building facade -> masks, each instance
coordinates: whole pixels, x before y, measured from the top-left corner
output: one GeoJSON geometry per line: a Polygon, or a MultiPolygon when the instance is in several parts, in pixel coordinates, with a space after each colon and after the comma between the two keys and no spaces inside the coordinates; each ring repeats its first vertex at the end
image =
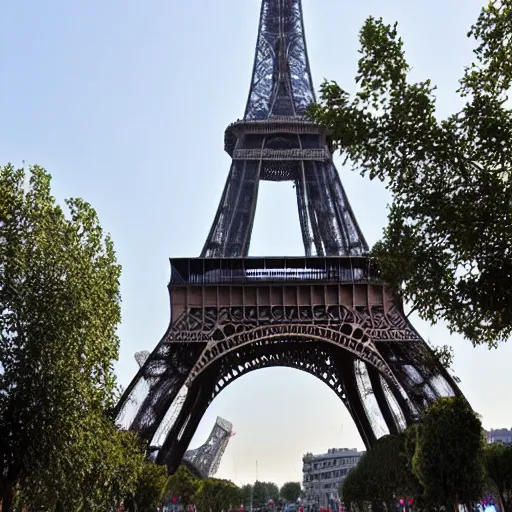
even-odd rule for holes
{"type": "Polygon", "coordinates": [[[502,429],[491,429],[487,434],[487,439],[489,444],[499,443],[506,444],[512,444],[512,429],[500,428],[502,429]]]}
{"type": "Polygon", "coordinates": [[[306,506],[322,506],[327,507],[331,503],[340,501],[339,490],[341,484],[351,469],[356,466],[364,452],[346,448],[331,448],[326,454],[315,455],[308,453],[303,456],[303,504],[306,506]]]}

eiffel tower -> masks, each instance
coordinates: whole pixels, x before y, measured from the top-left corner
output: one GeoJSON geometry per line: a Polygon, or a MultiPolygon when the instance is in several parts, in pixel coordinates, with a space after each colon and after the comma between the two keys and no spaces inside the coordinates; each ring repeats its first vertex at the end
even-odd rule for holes
{"type": "Polygon", "coordinates": [[[368,247],[351,208],[333,161],[329,131],[307,119],[305,111],[315,99],[305,39],[301,0],[262,0],[253,74],[244,118],[230,125],[225,132],[225,149],[233,160],[216,216],[200,257],[171,259],[170,296],[172,317],[166,333],[135,376],[116,407],[118,424],[137,432],[154,447],[157,463],[166,464],[170,473],[177,469],[202,417],[212,400],[228,385],[253,370],[278,366],[295,368],[316,376],[335,392],[350,413],[366,446],[370,448],[381,435],[398,433],[419,419],[421,411],[439,397],[460,394],[458,387],[405,316],[400,300],[386,284],[368,257],[368,247]],[[248,256],[260,180],[294,181],[305,257],[253,258],[248,256]]]}

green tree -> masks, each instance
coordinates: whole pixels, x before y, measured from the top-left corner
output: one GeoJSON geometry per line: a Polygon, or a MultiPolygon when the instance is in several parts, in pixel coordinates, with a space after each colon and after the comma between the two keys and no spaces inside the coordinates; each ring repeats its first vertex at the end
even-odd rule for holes
{"type": "Polygon", "coordinates": [[[238,509],[242,503],[242,496],[241,489],[236,485],[232,482],[228,480],[223,480],[224,484],[223,493],[224,499],[224,503],[229,506],[229,509],[238,509]]]}
{"type": "Polygon", "coordinates": [[[280,498],[281,498],[289,502],[296,502],[300,496],[301,492],[301,486],[300,482],[287,482],[281,487],[280,492],[280,498]]]}
{"type": "Polygon", "coordinates": [[[194,502],[197,506],[199,510],[206,510],[212,512],[221,512],[229,510],[234,507],[240,506],[241,502],[241,491],[232,481],[209,478],[200,481],[198,489],[194,497],[194,502]]]}
{"type": "Polygon", "coordinates": [[[250,507],[251,503],[253,490],[253,486],[249,484],[247,484],[241,487],[241,504],[243,504],[245,508],[250,507]]]}
{"type": "Polygon", "coordinates": [[[356,509],[359,510],[365,510],[366,496],[361,499],[363,492],[361,489],[361,479],[358,474],[358,465],[351,469],[339,487],[338,491],[340,498],[348,508],[350,510],[356,509]]]}
{"type": "MultiPolygon", "coordinates": [[[[21,480],[16,501],[19,509],[23,509],[25,504],[30,503],[39,508],[51,510],[88,511],[100,511],[119,506],[126,496],[135,492],[142,471],[146,463],[146,458],[136,434],[129,432],[120,431],[108,420],[102,417],[102,421],[107,422],[103,427],[103,439],[91,438],[84,442],[89,442],[98,450],[95,456],[89,456],[87,464],[79,468],[67,466],[68,472],[63,476],[61,468],[51,466],[42,471],[32,472],[29,477],[21,480]]],[[[78,443],[73,449],[79,449],[82,443],[78,443]]],[[[68,452],[66,456],[75,457],[68,452]]]]}
{"type": "Polygon", "coordinates": [[[161,502],[167,486],[168,481],[167,470],[165,466],[158,465],[146,460],[143,466],[138,479],[135,491],[130,500],[133,505],[133,509],[137,512],[154,512],[161,502]]]}
{"type": "Polygon", "coordinates": [[[253,486],[253,504],[254,508],[262,508],[267,504],[268,500],[267,488],[264,482],[256,481],[253,486]]]}
{"type": "Polygon", "coordinates": [[[508,339],[512,332],[512,191],[511,166],[512,115],[506,100],[511,81],[512,0],[490,0],[467,35],[475,40],[475,62],[464,71],[457,91],[465,105],[461,110],[441,121],[436,115],[435,88],[429,80],[413,83],[408,80],[409,68],[396,24],[387,26],[381,19],[368,18],[360,32],[361,55],[356,78],[357,92],[352,96],[335,82],[325,82],[321,88],[321,102],[310,107],[310,117],[331,129],[333,146],[363,175],[384,181],[392,196],[387,226],[383,238],[372,250],[387,281],[409,301],[422,318],[434,323],[443,318],[452,331],[461,333],[475,344],[495,345],[508,339]]]}
{"type": "MultiPolygon", "coordinates": [[[[62,454],[70,461],[80,461],[82,466],[61,465],[61,467],[49,465],[42,475],[40,470],[29,482],[22,481],[22,485],[32,493],[37,489],[38,493],[31,502],[36,502],[51,508],[52,504],[51,497],[66,510],[80,509],[87,512],[102,511],[120,505],[126,496],[136,491],[139,478],[146,462],[145,454],[135,433],[118,430],[110,420],[101,416],[97,420],[99,424],[89,432],[79,438],[76,443],[62,454]],[[76,454],[80,449],[88,450],[87,454],[76,454]],[[35,486],[36,481],[45,485],[35,486]],[[60,482],[60,486],[53,483],[60,482]]],[[[93,423],[89,418],[89,425],[93,423]]]]}
{"type": "Polygon", "coordinates": [[[50,191],[50,176],[41,167],[31,167],[29,175],[8,165],[0,168],[0,498],[4,512],[10,512],[14,486],[22,480],[30,480],[33,475],[48,475],[55,469],[55,476],[45,483],[51,488],[68,488],[67,482],[56,480],[65,478],[68,470],[76,478],[86,477],[97,454],[91,439],[104,439],[110,427],[102,414],[113,406],[115,398],[115,384],[112,363],[118,357],[118,341],[116,330],[120,317],[119,280],[121,269],[116,260],[112,242],[103,232],[95,212],[90,205],[79,199],[67,199],[68,215],[57,204],[50,191]]]}
{"type": "Polygon", "coordinates": [[[412,470],[423,486],[426,499],[431,502],[442,505],[450,504],[454,506],[457,502],[468,503],[479,499],[484,488],[484,455],[481,422],[463,397],[439,398],[424,411],[421,425],[418,432],[412,470]]]}
{"type": "Polygon", "coordinates": [[[486,471],[488,476],[494,484],[497,490],[505,512],[512,512],[512,446],[500,444],[492,444],[485,447],[484,454],[486,471]]]}
{"type": "Polygon", "coordinates": [[[169,477],[167,487],[167,495],[179,497],[182,503],[186,505],[193,504],[194,497],[198,490],[201,481],[185,466],[181,465],[173,475],[169,477]]]}
{"type": "Polygon", "coordinates": [[[271,499],[275,502],[279,500],[279,489],[277,485],[275,483],[271,482],[264,482],[265,488],[266,486],[267,501],[271,499]]]}
{"type": "Polygon", "coordinates": [[[277,485],[271,482],[264,482],[256,481],[253,487],[253,504],[255,508],[261,508],[267,505],[269,500],[271,499],[278,502],[279,496],[279,489],[277,485]]]}
{"type": "Polygon", "coordinates": [[[411,472],[406,446],[406,437],[404,433],[396,436],[390,435],[380,438],[374,446],[362,456],[357,466],[350,471],[341,486],[340,493],[346,504],[354,504],[360,509],[370,508],[375,511],[382,510],[385,504],[390,511],[395,505],[395,497],[409,498],[418,496],[419,484],[411,472]]]}

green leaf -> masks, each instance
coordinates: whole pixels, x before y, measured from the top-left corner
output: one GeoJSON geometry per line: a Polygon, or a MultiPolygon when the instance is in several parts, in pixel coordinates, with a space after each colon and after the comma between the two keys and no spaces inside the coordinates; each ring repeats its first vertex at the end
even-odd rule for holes
{"type": "Polygon", "coordinates": [[[452,332],[458,332],[475,344],[486,344],[492,348],[512,334],[512,179],[512,117],[507,100],[512,77],[512,0],[492,1],[484,8],[469,34],[476,40],[475,62],[464,71],[458,93],[466,104],[460,111],[443,120],[436,115],[435,88],[429,80],[413,83],[408,78],[409,68],[396,24],[388,25],[380,19],[368,18],[360,31],[361,56],[355,81],[359,89],[352,97],[335,82],[323,82],[320,91],[320,102],[310,107],[308,116],[330,129],[333,146],[361,175],[382,180],[391,194],[387,227],[372,252],[382,270],[383,276],[403,299],[410,302],[422,318],[433,323],[443,319],[452,332]]]}

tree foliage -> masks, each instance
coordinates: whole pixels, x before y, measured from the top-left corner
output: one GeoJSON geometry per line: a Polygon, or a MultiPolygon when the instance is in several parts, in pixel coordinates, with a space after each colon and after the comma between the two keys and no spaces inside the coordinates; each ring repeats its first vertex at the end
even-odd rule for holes
{"type": "Polygon", "coordinates": [[[181,503],[186,504],[184,505],[192,504],[200,484],[200,480],[185,466],[181,465],[175,473],[171,476],[169,478],[167,486],[167,494],[170,496],[175,496],[180,498],[181,503]]]}
{"type": "Polygon", "coordinates": [[[116,260],[112,242],[103,232],[95,212],[90,205],[80,199],[67,199],[67,213],[57,204],[50,191],[50,176],[41,167],[33,166],[28,174],[9,165],[0,168],[0,496],[5,511],[9,511],[13,488],[17,482],[40,482],[56,500],[65,499],[69,488],[69,475],[73,475],[77,487],[81,488],[97,471],[102,472],[125,456],[115,451],[125,442],[115,436],[113,424],[103,414],[114,405],[115,385],[112,363],[118,356],[117,325],[120,319],[119,275],[121,270],[116,260]],[[113,445],[112,459],[103,456],[103,449],[113,445]]]}
{"type": "Polygon", "coordinates": [[[107,424],[103,426],[102,439],[88,439],[98,450],[97,455],[88,459],[89,465],[81,468],[69,468],[65,474],[60,473],[61,469],[57,467],[48,467],[44,472],[40,470],[32,472],[29,477],[19,480],[17,497],[18,509],[23,509],[28,502],[35,507],[51,510],[58,509],[73,511],[81,510],[88,511],[101,511],[117,506],[123,502],[126,496],[133,494],[137,488],[141,473],[147,462],[138,438],[134,433],[119,431],[109,420],[107,424]]]}
{"type": "Polygon", "coordinates": [[[452,347],[448,345],[444,345],[442,346],[438,346],[432,347],[433,354],[437,361],[439,361],[444,368],[448,369],[452,368],[454,359],[454,352],[452,347]]]}
{"type": "Polygon", "coordinates": [[[406,441],[405,433],[397,436],[390,435],[379,439],[372,449],[365,453],[356,467],[351,469],[341,486],[340,494],[346,504],[355,504],[359,510],[370,508],[375,511],[382,510],[385,504],[390,511],[396,496],[407,497],[418,497],[419,484],[411,472],[405,445],[406,441]]]}
{"type": "Polygon", "coordinates": [[[352,97],[335,82],[325,82],[321,88],[321,102],[310,109],[310,117],[331,128],[333,144],[363,175],[384,181],[392,196],[387,227],[382,240],[372,249],[385,279],[411,303],[422,318],[435,322],[443,318],[451,330],[463,334],[475,344],[485,343],[491,346],[508,339],[512,331],[512,199],[511,158],[512,115],[506,101],[512,77],[512,0],[490,0],[467,35],[475,40],[475,62],[464,70],[457,93],[465,104],[461,110],[440,121],[436,115],[435,88],[429,80],[413,83],[408,78],[409,68],[396,24],[387,26],[381,19],[368,18],[360,32],[361,55],[356,80],[359,89],[352,97]]]}
{"type": "Polygon", "coordinates": [[[271,499],[276,502],[279,500],[279,489],[277,485],[275,483],[271,482],[264,482],[265,485],[267,490],[268,499],[271,499]]]}
{"type": "Polygon", "coordinates": [[[129,510],[133,510],[137,512],[154,512],[161,503],[163,497],[167,487],[168,481],[167,470],[165,466],[158,465],[149,461],[145,461],[139,474],[134,492],[129,498],[133,508],[127,507],[129,510]]]}
{"type": "MultiPolygon", "coordinates": [[[[383,437],[362,457],[358,465],[349,472],[340,489],[340,495],[346,504],[357,510],[394,510],[397,498],[414,499],[418,507],[425,510],[436,509],[459,502],[468,503],[479,499],[484,488],[483,440],[480,421],[463,397],[440,398],[425,410],[421,423],[412,425],[402,434],[383,437]]],[[[505,489],[511,482],[507,464],[504,457],[493,466],[495,479],[501,481],[501,488],[505,489]]],[[[491,453],[498,455],[498,451],[489,451],[488,466],[491,467],[491,453]]]]}
{"type": "Polygon", "coordinates": [[[484,486],[484,470],[482,428],[480,420],[463,397],[450,397],[439,399],[425,410],[418,433],[412,467],[415,475],[421,483],[427,500],[441,505],[459,502],[467,503],[480,499],[484,486]]]}
{"type": "Polygon", "coordinates": [[[279,489],[277,485],[271,482],[267,482],[255,481],[253,488],[253,506],[256,508],[261,508],[267,505],[269,500],[271,499],[278,502],[279,496],[279,489]]]}
{"type": "Polygon", "coordinates": [[[300,496],[301,492],[301,486],[300,482],[287,482],[280,488],[280,498],[281,498],[289,502],[296,502],[300,496]]]}
{"type": "Polygon", "coordinates": [[[33,473],[32,478],[22,480],[22,487],[26,492],[27,497],[32,497],[29,502],[40,504],[51,509],[54,504],[59,504],[66,510],[101,511],[120,504],[126,496],[136,491],[137,485],[146,460],[144,451],[136,434],[118,430],[109,418],[99,417],[97,425],[84,435],[72,447],[59,455],[67,461],[57,466],[52,465],[33,473]],[[81,466],[72,465],[72,461],[80,462],[81,466]],[[80,450],[86,450],[84,454],[75,453],[80,450]]]}
{"type": "Polygon", "coordinates": [[[488,476],[494,484],[499,495],[504,508],[504,512],[512,512],[512,445],[492,444],[485,447],[484,453],[485,467],[488,476]]]}
{"type": "Polygon", "coordinates": [[[209,510],[212,512],[222,512],[240,506],[241,502],[241,491],[232,481],[210,478],[200,481],[198,488],[194,497],[194,502],[199,510],[209,510]]]}
{"type": "Polygon", "coordinates": [[[251,505],[252,495],[253,491],[253,487],[251,484],[247,484],[242,486],[241,491],[241,504],[246,508],[250,507],[251,505]]]}

